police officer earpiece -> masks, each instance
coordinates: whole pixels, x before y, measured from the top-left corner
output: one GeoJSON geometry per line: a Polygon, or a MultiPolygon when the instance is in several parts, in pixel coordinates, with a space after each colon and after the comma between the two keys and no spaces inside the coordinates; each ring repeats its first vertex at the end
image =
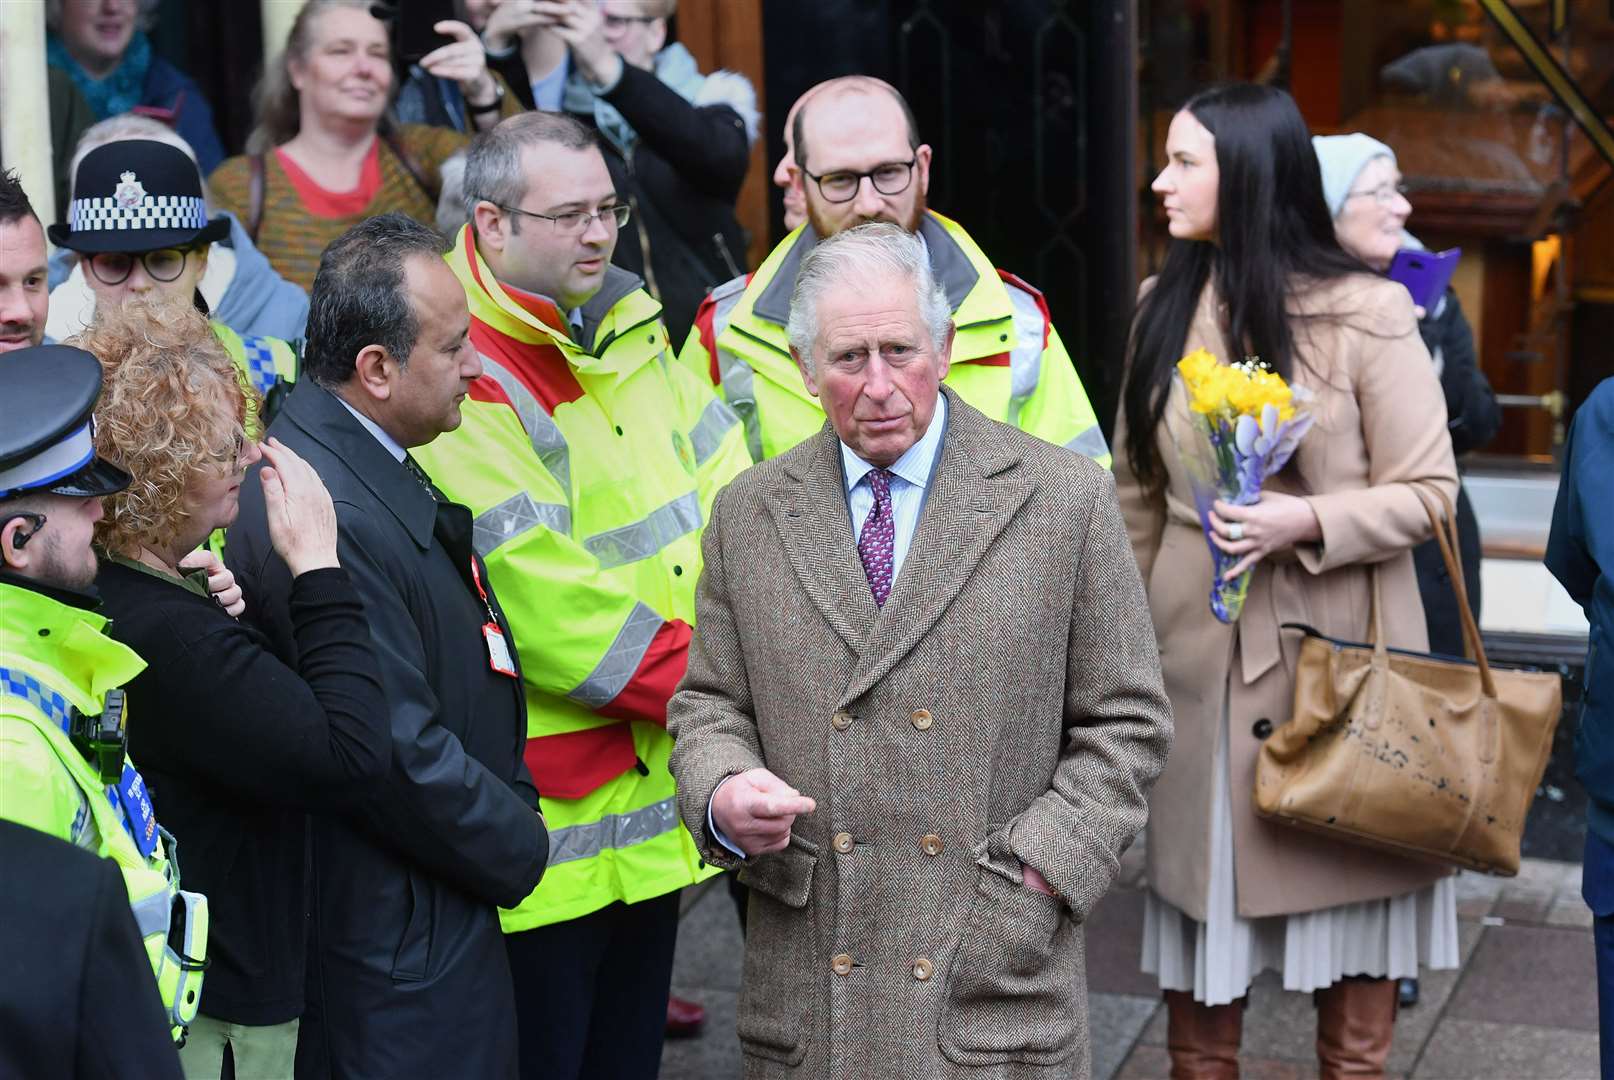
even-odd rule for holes
{"type": "Polygon", "coordinates": [[[44,526],[47,520],[46,515],[24,511],[15,511],[5,516],[4,520],[0,520],[0,530],[2,530],[14,520],[20,519],[28,522],[32,527],[27,530],[19,529],[14,532],[11,539],[11,546],[14,550],[21,551],[26,545],[44,526]]]}

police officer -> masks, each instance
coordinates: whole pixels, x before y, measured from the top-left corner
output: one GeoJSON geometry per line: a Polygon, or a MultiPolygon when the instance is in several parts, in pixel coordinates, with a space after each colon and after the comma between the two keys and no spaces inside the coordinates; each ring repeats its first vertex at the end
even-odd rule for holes
{"type": "MultiPolygon", "coordinates": [[[[179,147],[148,139],[127,139],[106,144],[86,152],[78,163],[65,224],[52,224],[47,231],[53,243],[78,253],[97,306],[140,295],[165,296],[192,302],[207,314],[199,287],[213,244],[230,236],[229,218],[221,215],[209,220],[197,166],[179,147]]],[[[264,336],[241,334],[215,319],[212,327],[248,383],[275,403],[278,398],[277,383],[294,381],[298,370],[297,354],[287,342],[264,336]]]]}
{"type": "Polygon", "coordinates": [[[206,953],[207,909],[204,897],[180,891],[172,841],[159,827],[142,777],[123,753],[123,685],[145,666],[137,654],[106,636],[92,585],[98,568],[91,544],[95,524],[102,515],[101,499],[129,485],[128,473],[95,455],[92,413],[101,389],[101,364],[86,351],[49,344],[0,354],[0,401],[5,402],[6,424],[0,428],[0,817],[57,837],[117,863],[176,1040],[196,1014],[206,953]]]}

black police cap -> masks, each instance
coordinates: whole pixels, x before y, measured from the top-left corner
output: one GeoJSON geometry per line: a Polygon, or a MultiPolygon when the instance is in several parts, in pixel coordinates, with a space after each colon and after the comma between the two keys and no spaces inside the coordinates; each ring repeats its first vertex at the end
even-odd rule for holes
{"type": "Polygon", "coordinates": [[[108,495],[122,490],[131,482],[127,472],[95,455],[93,413],[102,385],[101,364],[85,350],[63,345],[43,345],[0,353],[0,500],[38,493],[83,497],[108,495]]]}
{"type": "Polygon", "coordinates": [[[67,224],[52,224],[47,231],[53,244],[83,253],[139,252],[217,242],[229,236],[229,220],[222,215],[208,221],[198,165],[180,148],[160,141],[133,139],[109,143],[89,151],[79,162],[73,181],[73,198],[68,205],[67,224]]]}

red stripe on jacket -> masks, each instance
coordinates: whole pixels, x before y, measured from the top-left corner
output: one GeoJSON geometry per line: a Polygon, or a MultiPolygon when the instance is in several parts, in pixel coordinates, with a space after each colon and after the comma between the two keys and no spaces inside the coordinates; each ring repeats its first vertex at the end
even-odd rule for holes
{"type": "Polygon", "coordinates": [[[1043,349],[1047,348],[1052,327],[1050,311],[1044,295],[1040,290],[1032,286],[1011,272],[998,268],[997,273],[1002,281],[1020,289],[1032,296],[1037,304],[1042,316],[1043,324],[1043,349]]]}
{"type": "Polygon", "coordinates": [[[692,628],[678,619],[664,623],[652,640],[631,680],[612,700],[594,711],[622,722],[609,726],[528,739],[523,755],[537,787],[544,797],[570,799],[583,797],[635,767],[638,760],[628,721],[637,720],[665,727],[668,702],[685,671],[692,628]]]}
{"type": "MultiPolygon", "coordinates": [[[[537,344],[522,342],[472,317],[470,332],[471,341],[478,351],[514,375],[534,396],[551,416],[561,404],[581,399],[585,393],[561,349],[550,343],[537,344]]],[[[471,396],[477,400],[509,401],[492,376],[485,374],[472,384],[471,396]],[[492,387],[478,387],[485,383],[492,387]]]]}
{"type": "MultiPolygon", "coordinates": [[[[718,352],[716,344],[714,324],[716,301],[713,295],[709,292],[698,307],[694,322],[700,336],[700,340],[709,357],[709,376],[713,386],[721,386],[721,374],[718,362],[718,352]]],[[[748,274],[745,279],[747,288],[754,275],[748,274]]]]}

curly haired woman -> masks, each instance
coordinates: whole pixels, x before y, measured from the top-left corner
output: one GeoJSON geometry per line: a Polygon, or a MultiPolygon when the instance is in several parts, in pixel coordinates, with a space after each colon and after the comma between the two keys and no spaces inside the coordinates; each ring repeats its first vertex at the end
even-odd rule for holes
{"type": "Polygon", "coordinates": [[[131,473],[131,485],[107,504],[95,535],[104,555],[97,581],[114,636],[136,650],[149,664],[127,687],[130,751],[145,769],[154,801],[185,853],[186,880],[210,897],[213,963],[182,1059],[187,1076],[219,1076],[227,1046],[238,1075],[292,1075],[298,1019],[303,1007],[305,812],[360,797],[391,761],[386,710],[361,601],[336,557],[337,524],[329,495],[310,466],[273,439],[259,447],[247,435],[248,400],[229,357],[203,315],[186,305],[155,306],[135,301],[103,309],[76,343],[101,359],[106,379],[96,414],[96,450],[131,473]],[[244,470],[262,457],[268,462],[258,473],[268,504],[274,546],[295,575],[291,604],[299,666],[291,671],[276,658],[263,635],[232,617],[182,565],[187,554],[235,517],[244,470]]]}

